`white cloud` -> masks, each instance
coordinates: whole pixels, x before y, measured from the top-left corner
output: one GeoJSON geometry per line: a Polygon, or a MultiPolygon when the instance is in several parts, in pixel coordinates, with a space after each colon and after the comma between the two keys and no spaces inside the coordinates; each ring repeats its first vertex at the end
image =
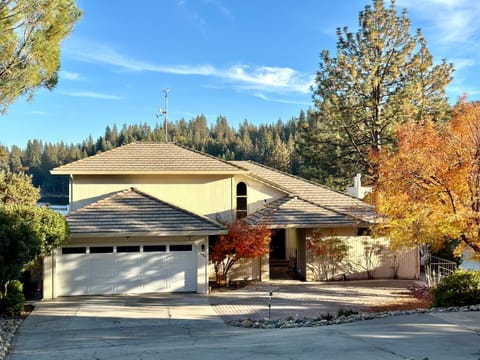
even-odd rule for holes
{"type": "Polygon", "coordinates": [[[238,65],[230,68],[223,72],[223,77],[239,83],[242,88],[280,90],[292,92],[306,93],[308,92],[313,81],[313,76],[309,76],[303,75],[293,69],[286,67],[271,67],[265,66],[257,67],[253,67],[245,65],[238,65]]]}
{"type": "Polygon", "coordinates": [[[32,115],[41,116],[45,116],[50,115],[50,113],[43,111],[39,111],[34,110],[30,111],[26,111],[25,114],[32,115]]]}
{"type": "Polygon", "coordinates": [[[282,103],[285,104],[302,105],[311,106],[311,102],[299,101],[293,100],[277,99],[269,97],[262,93],[256,92],[258,93],[254,93],[254,96],[259,98],[265,101],[272,102],[282,103]]]}
{"type": "Polygon", "coordinates": [[[315,77],[309,74],[304,74],[288,67],[237,65],[227,68],[221,69],[209,64],[197,65],[161,65],[135,59],[124,56],[112,49],[98,44],[83,44],[76,48],[71,47],[65,49],[65,52],[73,55],[75,59],[93,63],[97,63],[111,65],[128,71],[143,72],[155,72],[179,75],[183,75],[206,76],[219,78],[224,81],[229,82],[235,87],[243,89],[252,89],[277,92],[287,92],[308,93],[315,77]]]}
{"type": "Polygon", "coordinates": [[[203,0],[206,2],[204,3],[210,4],[216,7],[220,13],[224,16],[228,18],[232,18],[233,17],[232,13],[229,8],[226,7],[221,1],[215,0],[203,0]]]}
{"type": "Polygon", "coordinates": [[[476,65],[476,61],[472,59],[468,58],[453,58],[448,60],[450,61],[448,62],[452,62],[454,65],[456,71],[458,71],[465,68],[472,67],[476,65]]]}
{"type": "Polygon", "coordinates": [[[128,71],[134,71],[143,72],[145,71],[166,73],[182,75],[212,75],[216,70],[207,65],[193,66],[182,65],[172,66],[167,66],[157,65],[149,62],[141,61],[123,56],[114,50],[105,46],[91,43],[93,44],[81,44],[77,47],[66,47],[64,52],[74,55],[77,60],[93,63],[101,63],[115,66],[128,71]]]}
{"type": "Polygon", "coordinates": [[[82,80],[82,78],[80,74],[74,72],[64,71],[66,70],[61,70],[59,73],[60,78],[67,80],[74,81],[78,81],[82,80]]]}
{"type": "Polygon", "coordinates": [[[116,95],[100,93],[89,91],[62,91],[61,93],[64,95],[74,97],[82,97],[99,99],[112,100],[121,100],[125,98],[116,95]]]}
{"type": "Polygon", "coordinates": [[[480,16],[480,2],[476,1],[462,0],[398,0],[397,5],[401,8],[407,8],[410,14],[414,14],[420,17],[433,28],[432,30],[436,33],[438,42],[446,44],[457,43],[466,43],[473,40],[472,37],[480,31],[480,23],[478,19],[480,16]]]}
{"type": "Polygon", "coordinates": [[[421,27],[426,38],[429,49],[435,58],[446,58],[447,62],[452,62],[455,67],[454,79],[447,89],[448,96],[453,101],[464,93],[468,94],[473,97],[478,97],[479,91],[471,85],[473,80],[477,77],[477,66],[480,62],[480,44],[477,37],[480,32],[480,1],[470,0],[397,0],[397,6],[407,8],[410,18],[415,21],[411,27],[421,27]]]}

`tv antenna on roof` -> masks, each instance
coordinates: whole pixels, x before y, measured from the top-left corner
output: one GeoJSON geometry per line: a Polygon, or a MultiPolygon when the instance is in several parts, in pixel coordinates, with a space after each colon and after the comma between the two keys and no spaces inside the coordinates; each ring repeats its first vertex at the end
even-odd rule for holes
{"type": "Polygon", "coordinates": [[[165,142],[168,142],[168,92],[171,90],[168,88],[166,88],[161,91],[165,93],[165,110],[164,112],[160,106],[159,109],[159,113],[157,114],[157,118],[158,118],[162,116],[166,117],[164,119],[165,138],[165,142]]]}

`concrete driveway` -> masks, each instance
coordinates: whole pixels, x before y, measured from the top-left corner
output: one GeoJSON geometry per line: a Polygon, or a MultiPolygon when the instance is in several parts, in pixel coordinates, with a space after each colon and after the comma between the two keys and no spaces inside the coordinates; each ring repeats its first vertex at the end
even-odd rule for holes
{"type": "Polygon", "coordinates": [[[13,353],[6,358],[11,360],[32,359],[176,359],[309,359],[423,359],[428,356],[431,360],[448,359],[480,359],[480,312],[422,314],[387,318],[326,327],[264,330],[229,327],[216,315],[209,304],[207,296],[192,294],[169,294],[138,297],[132,296],[108,296],[65,298],[38,303],[35,310],[25,321],[17,334],[13,353]]]}

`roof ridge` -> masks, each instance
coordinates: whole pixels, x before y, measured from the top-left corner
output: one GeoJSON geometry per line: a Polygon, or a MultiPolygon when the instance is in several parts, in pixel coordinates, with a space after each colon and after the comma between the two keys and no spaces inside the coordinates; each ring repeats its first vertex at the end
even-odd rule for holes
{"type": "MultiPolygon", "coordinates": [[[[229,172],[248,171],[241,167],[219,157],[214,156],[207,153],[185,145],[173,142],[145,141],[134,141],[106,151],[100,152],[56,167],[51,170],[52,174],[67,173],[70,171],[75,173],[88,172],[97,173],[102,171],[98,168],[99,164],[103,162],[107,164],[107,171],[119,171],[122,166],[118,163],[118,159],[124,157],[128,159],[139,154],[155,155],[156,162],[146,164],[145,161],[140,161],[143,171],[167,171],[162,169],[162,166],[166,166],[166,170],[177,171],[175,164],[179,165],[173,158],[166,161],[158,162],[160,158],[165,157],[172,151],[179,155],[181,160],[192,158],[197,158],[196,161],[190,161],[191,164],[198,164],[199,170],[193,165],[191,171],[218,171],[229,172]]],[[[186,165],[181,162],[183,167],[186,165]]]]}

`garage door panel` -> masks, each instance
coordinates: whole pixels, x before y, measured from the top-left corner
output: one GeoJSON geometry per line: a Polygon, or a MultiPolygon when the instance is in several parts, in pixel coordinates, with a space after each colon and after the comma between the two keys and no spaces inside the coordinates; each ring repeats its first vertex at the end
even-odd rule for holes
{"type": "Polygon", "coordinates": [[[59,291],[57,293],[58,296],[73,295],[87,295],[88,271],[88,259],[86,254],[66,254],[61,256],[57,260],[57,270],[62,276],[57,278],[57,282],[56,284],[59,291]]]}
{"type": "Polygon", "coordinates": [[[142,266],[143,272],[142,276],[143,280],[143,292],[163,292],[168,291],[168,256],[165,252],[151,253],[143,253],[143,261],[142,266]]]}
{"type": "Polygon", "coordinates": [[[89,267],[88,290],[88,295],[105,294],[111,294],[115,293],[114,284],[114,256],[113,252],[108,254],[89,254],[89,267]]]}
{"type": "Polygon", "coordinates": [[[184,270],[182,270],[175,272],[175,268],[174,270],[173,268],[170,276],[169,279],[169,287],[170,291],[188,291],[188,289],[186,279],[186,275],[184,270]]]}
{"type": "Polygon", "coordinates": [[[115,267],[116,271],[115,276],[115,293],[142,293],[142,261],[140,253],[117,253],[115,257],[115,267]]]}
{"type": "Polygon", "coordinates": [[[169,274],[170,281],[169,286],[172,291],[194,291],[196,287],[196,272],[195,270],[196,262],[192,261],[193,259],[193,255],[192,250],[188,252],[174,252],[170,253],[169,274]]]}

